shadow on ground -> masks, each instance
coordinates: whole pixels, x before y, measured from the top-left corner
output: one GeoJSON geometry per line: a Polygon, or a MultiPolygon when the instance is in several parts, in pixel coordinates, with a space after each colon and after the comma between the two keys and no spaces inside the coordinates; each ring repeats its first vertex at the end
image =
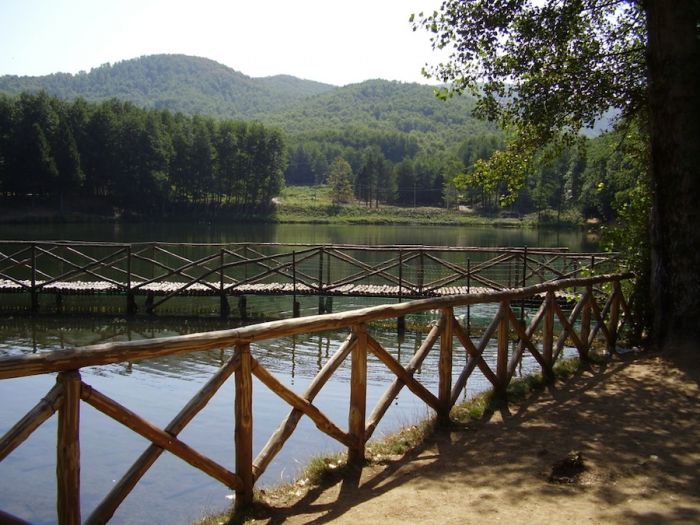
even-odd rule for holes
{"type": "Polygon", "coordinates": [[[491,515],[517,522],[528,517],[528,512],[547,512],[548,505],[563,518],[589,517],[601,523],[673,524],[700,523],[700,404],[698,400],[698,366],[685,363],[680,369],[675,362],[652,354],[615,360],[580,371],[569,380],[533,394],[518,405],[504,405],[485,421],[471,422],[440,431],[419,448],[392,462],[349,470],[344,477],[333,480],[324,488],[315,487],[290,506],[261,505],[253,511],[253,518],[264,523],[330,523],[354,515],[373,521],[401,522],[400,512],[426,523],[420,513],[432,505],[446,516],[444,522],[450,524],[450,512],[466,512],[486,522],[491,515]],[[553,465],[573,450],[581,453],[586,468],[576,483],[561,484],[547,482],[553,465]],[[503,509],[512,509],[511,517],[503,509]]]}

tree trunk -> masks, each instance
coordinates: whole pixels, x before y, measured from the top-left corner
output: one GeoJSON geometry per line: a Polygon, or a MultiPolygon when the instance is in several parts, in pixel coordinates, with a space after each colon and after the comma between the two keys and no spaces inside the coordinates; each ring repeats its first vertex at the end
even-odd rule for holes
{"type": "Polygon", "coordinates": [[[700,92],[700,60],[698,30],[700,19],[700,8],[697,0],[649,0],[645,3],[648,26],[648,59],[653,202],[652,219],[652,303],[655,307],[653,333],[656,343],[664,350],[692,348],[700,333],[700,196],[700,110],[698,99],[700,92]]]}

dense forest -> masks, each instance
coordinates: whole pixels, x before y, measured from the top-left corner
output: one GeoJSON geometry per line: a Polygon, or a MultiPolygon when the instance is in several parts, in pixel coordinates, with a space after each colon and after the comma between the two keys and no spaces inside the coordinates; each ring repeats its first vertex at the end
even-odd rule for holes
{"type": "MultiPolygon", "coordinates": [[[[253,79],[210,60],[179,55],[156,55],[99,67],[78,75],[56,74],[43,77],[0,77],[0,115],[0,191],[5,195],[42,195],[60,199],[86,195],[97,197],[121,209],[157,215],[185,206],[231,206],[267,210],[284,182],[289,185],[317,185],[332,181],[352,188],[353,197],[368,206],[382,205],[455,207],[463,204],[480,213],[502,213],[507,186],[481,180],[474,166],[505,146],[506,138],[496,125],[473,118],[474,100],[467,96],[438,100],[432,86],[375,80],[340,88],[287,76],[253,79]],[[330,170],[338,160],[350,169],[330,170]]],[[[540,222],[579,222],[588,216],[610,221],[628,189],[630,179],[626,153],[618,151],[619,136],[609,133],[593,139],[583,138],[532,168],[513,202],[509,202],[505,213],[521,215],[536,213],[540,222]]]]}
{"type": "Polygon", "coordinates": [[[267,128],[260,124],[177,114],[162,110],[146,110],[116,99],[98,103],[88,103],[82,99],[67,102],[40,92],[12,97],[0,95],[0,192],[6,198],[40,197],[62,203],[66,200],[93,198],[125,211],[151,215],[163,215],[175,210],[229,205],[244,209],[265,209],[281,189],[286,161],[286,147],[281,131],[267,128]]]}

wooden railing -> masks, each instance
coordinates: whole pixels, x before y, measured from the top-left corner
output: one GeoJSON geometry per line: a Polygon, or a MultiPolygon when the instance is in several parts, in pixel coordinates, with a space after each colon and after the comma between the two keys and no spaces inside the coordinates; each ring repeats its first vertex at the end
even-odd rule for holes
{"type": "Polygon", "coordinates": [[[80,524],[80,462],[79,415],[82,400],[152,442],[85,522],[105,523],[165,449],[236,491],[236,507],[241,508],[251,503],[254,484],[293,432],[302,416],[310,417],[318,429],[347,447],[349,461],[363,461],[366,444],[399,391],[405,386],[435,412],[438,420],[444,424],[476,367],[500,394],[505,391],[526,351],[536,359],[546,377],[552,377],[552,367],[567,343],[576,348],[582,359],[586,359],[595,340],[601,337],[609,349],[614,349],[620,327],[630,314],[620,281],[633,277],[629,274],[615,274],[596,277],[568,279],[505,291],[425,299],[338,313],[258,324],[235,329],[149,340],[97,345],[48,353],[0,358],[0,379],[58,372],[56,384],[0,441],[0,462],[53,414],[58,411],[57,466],[57,502],[59,524],[80,524]],[[81,377],[81,368],[233,346],[234,356],[224,364],[168,425],[161,429],[87,384],[81,377]],[[321,369],[304,393],[297,393],[281,383],[253,355],[250,347],[259,341],[331,330],[348,331],[347,339],[321,369]],[[232,373],[235,378],[235,470],[222,466],[187,445],[177,437],[232,373]],[[428,311],[440,311],[440,318],[405,368],[367,331],[368,323],[428,311]],[[290,411],[255,459],[253,453],[252,376],[290,405],[290,411]],[[347,429],[336,426],[314,403],[314,398],[348,355],[352,361],[347,429]],[[499,304],[497,312],[477,341],[473,339],[454,316],[454,308],[485,303],[499,304]],[[367,358],[371,353],[397,376],[367,417],[367,358]],[[438,392],[432,392],[413,376],[435,346],[438,353],[438,392]],[[539,298],[541,305],[527,327],[510,306],[520,300],[539,298]],[[582,290],[573,309],[565,315],[555,298],[555,292],[575,289],[582,290]],[[482,355],[492,337],[496,336],[497,363],[489,365],[482,355]],[[456,349],[467,354],[466,364],[453,381],[453,359],[456,349]],[[602,296],[594,290],[599,288],[607,292],[602,296]]]}
{"type": "MultiPolygon", "coordinates": [[[[562,248],[497,248],[406,246],[312,245],[300,244],[179,244],[157,243],[122,244],[63,241],[28,242],[22,241],[0,241],[0,292],[24,292],[30,295],[32,310],[38,308],[40,294],[70,295],[75,294],[118,294],[126,296],[126,310],[132,313],[137,310],[135,296],[147,296],[143,309],[151,314],[173,297],[192,295],[217,296],[221,298],[221,313],[226,316],[230,310],[226,297],[250,295],[291,295],[296,295],[393,297],[409,299],[521,287],[559,279],[615,272],[615,254],[572,253],[562,248]]],[[[319,301],[319,313],[326,311],[325,304],[319,301]]]]}

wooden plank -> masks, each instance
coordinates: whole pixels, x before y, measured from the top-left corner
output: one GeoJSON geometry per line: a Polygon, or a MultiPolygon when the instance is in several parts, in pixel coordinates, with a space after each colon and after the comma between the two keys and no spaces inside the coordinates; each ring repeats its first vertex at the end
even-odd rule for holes
{"type": "Polygon", "coordinates": [[[57,382],[45,396],[21,419],[10,429],[5,433],[0,441],[0,462],[22,443],[40,426],[58,410],[62,402],[63,388],[63,382],[57,382]]]}
{"type": "MultiPolygon", "coordinates": [[[[273,434],[263,449],[256,458],[253,465],[253,472],[256,480],[260,477],[272,460],[281,449],[286,440],[291,436],[304,413],[294,407],[273,434]]],[[[350,334],[341,346],[326,363],[316,376],[307,389],[303,397],[311,403],[313,400],[350,352],[356,341],[355,334],[350,334]]]]}
{"type": "MultiPolygon", "coordinates": [[[[152,443],[129,469],[123,477],[119,480],[86,520],[85,524],[103,524],[109,521],[118,507],[133,489],[138,482],[165,450],[152,443]]],[[[164,429],[164,431],[176,437],[194,417],[205,407],[208,402],[229,377],[241,365],[238,357],[234,356],[203,386],[164,429]]]]}
{"type": "Polygon", "coordinates": [[[398,380],[406,386],[417,396],[437,412],[441,411],[442,402],[423,385],[416,380],[412,375],[397,362],[395,358],[388,353],[374,338],[368,336],[368,349],[397,376],[398,380]]]}
{"type": "Polygon", "coordinates": [[[602,311],[600,309],[594,296],[595,295],[591,295],[590,300],[591,309],[596,321],[596,323],[589,336],[588,346],[590,347],[599,330],[602,331],[606,340],[608,345],[612,344],[611,337],[604,319],[612,303],[612,294],[608,299],[602,311]]]}
{"type": "Polygon", "coordinates": [[[299,396],[291,390],[286,387],[254,359],[252,359],[252,372],[258,379],[274,393],[286,402],[309,417],[314,422],[318,429],[335,439],[346,446],[352,446],[354,442],[349,435],[340,430],[332,421],[307,399],[299,396]]]}
{"type": "MultiPolygon", "coordinates": [[[[388,388],[378,402],[369,417],[365,430],[365,438],[369,439],[391,404],[406,383],[397,378],[388,388]]],[[[405,369],[406,373],[412,377],[414,373],[421,365],[424,360],[427,356],[440,335],[442,327],[440,323],[433,327],[424,341],[414,355],[405,369]]]]}
{"type": "MultiPolygon", "coordinates": [[[[457,323],[454,324],[453,329],[460,342],[470,356],[476,360],[476,364],[482,373],[491,383],[495,388],[498,383],[497,377],[485,361],[482,355],[491,337],[497,328],[500,321],[500,310],[487,328],[482,336],[479,345],[475,347],[471,340],[464,331],[462,327],[457,323]]],[[[462,383],[462,376],[465,372],[464,369],[460,376],[459,382],[462,383]]]]}
{"type": "Polygon", "coordinates": [[[536,348],[533,343],[531,338],[532,334],[528,334],[510,308],[506,313],[511,325],[516,332],[520,340],[519,350],[509,364],[508,369],[508,382],[514,374],[517,365],[525,347],[527,347],[530,352],[540,365],[540,366],[545,367],[547,366],[545,359],[536,348]]]}
{"type": "Polygon", "coordinates": [[[513,301],[549,291],[606,282],[628,277],[632,274],[615,274],[609,276],[570,279],[554,283],[544,283],[523,289],[505,290],[458,296],[440,297],[371,307],[345,312],[263,323],[227,330],[141,341],[111,343],[45,353],[0,358],[0,379],[33,375],[126,361],[134,361],[153,357],[177,354],[194,350],[204,350],[300,334],[340,329],[360,323],[399,317],[422,311],[487,303],[497,303],[503,300],[513,301]]]}
{"type": "Polygon", "coordinates": [[[170,434],[148,422],[130,410],[104,395],[89,385],[83,383],[80,396],[86,402],[98,410],[159,446],[167,450],[196,468],[216,479],[231,488],[236,489],[242,486],[241,479],[236,475],[205,456],[201,454],[170,434]]]}
{"type": "Polygon", "coordinates": [[[58,421],[57,456],[56,470],[57,476],[57,508],[58,524],[63,525],[77,525],[81,524],[80,503],[80,444],[79,440],[81,385],[80,374],[74,370],[60,373],[57,380],[62,386],[63,394],[63,400],[59,408],[58,421]]]}
{"type": "Polygon", "coordinates": [[[556,314],[559,319],[563,329],[560,339],[561,343],[558,342],[554,356],[554,360],[555,362],[563,346],[567,334],[571,338],[579,353],[579,355],[585,354],[585,349],[584,345],[578,336],[572,325],[575,319],[578,314],[578,310],[576,308],[572,311],[570,319],[566,318],[558,304],[554,301],[554,309],[556,314]]]}

